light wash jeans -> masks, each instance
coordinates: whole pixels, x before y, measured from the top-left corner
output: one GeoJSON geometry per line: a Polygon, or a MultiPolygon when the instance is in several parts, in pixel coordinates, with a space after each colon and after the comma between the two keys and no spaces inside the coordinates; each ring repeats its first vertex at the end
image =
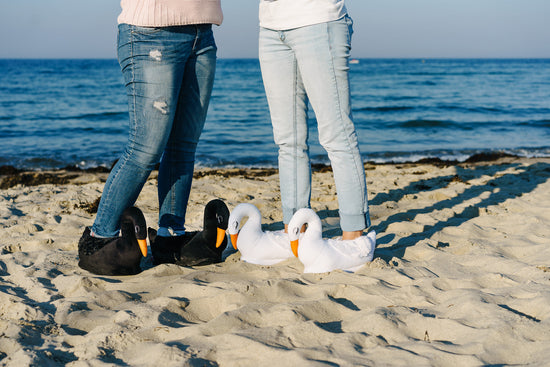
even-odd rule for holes
{"type": "Polygon", "coordinates": [[[216,48],[211,25],[198,25],[154,28],[120,24],[118,38],[118,57],[125,82],[128,97],[130,121],[129,139],[121,157],[113,168],[105,185],[92,231],[98,236],[111,237],[119,234],[119,217],[125,209],[134,204],[148,176],[160,160],[158,183],[159,211],[159,226],[179,231],[184,230],[185,216],[193,174],[196,147],[204,125],[214,80],[216,60],[216,48]]]}
{"type": "Polygon", "coordinates": [[[260,28],[259,53],[261,70],[271,115],[275,142],[279,147],[279,168],[283,221],[287,225],[296,210],[310,206],[311,188],[311,172],[309,156],[307,114],[309,99],[316,116],[320,142],[328,154],[333,170],[338,199],[341,229],[345,231],[362,230],[370,226],[370,221],[364,169],[358,146],[357,136],[352,119],[348,73],[352,31],[352,19],[346,16],[340,20],[283,31],[260,28]]]}

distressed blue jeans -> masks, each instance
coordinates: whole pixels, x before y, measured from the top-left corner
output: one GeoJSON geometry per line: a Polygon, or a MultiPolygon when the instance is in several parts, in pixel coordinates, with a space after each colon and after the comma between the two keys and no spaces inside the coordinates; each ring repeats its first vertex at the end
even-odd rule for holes
{"type": "Polygon", "coordinates": [[[186,209],[191,187],[197,143],[203,129],[213,85],[216,62],[216,48],[211,25],[197,25],[154,28],[120,24],[118,36],[118,57],[127,90],[129,113],[129,138],[121,157],[113,168],[105,185],[92,231],[98,236],[107,237],[117,236],[119,229],[119,219],[124,209],[134,204],[152,170],[160,162],[158,181],[159,215],[159,226],[179,231],[184,230],[186,209]]]}
{"type": "Polygon", "coordinates": [[[357,136],[352,118],[349,82],[349,60],[351,47],[352,21],[347,16],[339,20],[283,31],[260,28],[259,53],[262,76],[270,111],[275,143],[279,146],[279,168],[283,221],[287,225],[296,210],[310,206],[311,188],[311,172],[309,155],[307,113],[309,100],[316,116],[320,143],[327,152],[333,169],[339,205],[340,224],[343,231],[357,231],[370,227],[370,221],[364,169],[358,146],[357,136]]]}

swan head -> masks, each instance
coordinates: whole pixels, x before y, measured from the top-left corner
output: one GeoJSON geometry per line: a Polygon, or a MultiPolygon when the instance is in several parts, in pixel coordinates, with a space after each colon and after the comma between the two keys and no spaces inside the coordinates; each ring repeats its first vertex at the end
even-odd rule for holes
{"type": "Polygon", "coordinates": [[[147,256],[147,228],[145,218],[142,212],[139,208],[133,206],[128,208],[122,213],[121,218],[121,229],[124,235],[125,233],[129,235],[133,231],[132,237],[135,237],[139,246],[141,254],[145,257],[147,256]]]}
{"type": "Polygon", "coordinates": [[[307,223],[307,229],[316,227],[321,228],[321,222],[315,211],[309,208],[301,208],[294,214],[290,221],[288,225],[288,232],[292,251],[296,257],[298,257],[299,237],[303,227],[307,223]]]}
{"type": "Polygon", "coordinates": [[[209,202],[205,207],[204,218],[204,228],[212,228],[216,227],[217,233],[216,243],[215,245],[218,249],[222,244],[225,238],[225,234],[228,227],[229,210],[226,205],[222,200],[218,199],[214,199],[209,202]]]}
{"type": "Polygon", "coordinates": [[[229,233],[232,245],[235,250],[237,250],[237,246],[236,246],[238,235],[240,224],[240,222],[242,218],[241,214],[238,209],[239,205],[231,212],[228,222],[228,226],[227,231],[229,233]]]}
{"type": "Polygon", "coordinates": [[[237,250],[237,242],[241,220],[245,217],[248,217],[249,219],[254,218],[259,222],[261,217],[260,212],[257,207],[252,204],[246,203],[241,203],[234,208],[231,212],[229,217],[228,226],[228,232],[230,236],[231,242],[235,250],[237,250]]]}
{"type": "Polygon", "coordinates": [[[240,224],[240,219],[231,217],[229,219],[228,228],[228,232],[230,236],[231,242],[234,249],[237,250],[237,246],[236,245],[238,237],[239,230],[240,224]]]}

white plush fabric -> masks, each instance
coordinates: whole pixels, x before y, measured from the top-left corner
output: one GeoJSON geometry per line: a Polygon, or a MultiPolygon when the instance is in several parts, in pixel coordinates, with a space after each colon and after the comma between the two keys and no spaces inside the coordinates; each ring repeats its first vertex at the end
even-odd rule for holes
{"type": "Polygon", "coordinates": [[[300,228],[305,224],[307,224],[306,232],[299,238],[298,253],[298,258],[304,264],[304,273],[320,273],[329,272],[337,269],[354,272],[360,268],[366,263],[372,261],[376,244],[376,234],[374,230],[365,235],[353,240],[329,239],[322,239],[322,224],[320,219],[313,210],[304,208],[297,211],[291,220],[288,227],[289,239],[293,241],[298,239],[300,228]]]}
{"type": "Polygon", "coordinates": [[[250,263],[261,265],[272,265],[278,263],[294,256],[291,249],[288,235],[282,231],[262,231],[261,226],[261,213],[254,205],[247,203],[243,203],[236,206],[230,214],[228,228],[228,233],[232,236],[238,234],[238,239],[235,245],[241,254],[241,260],[250,263]],[[247,216],[246,222],[239,231],[241,220],[247,216]]]}

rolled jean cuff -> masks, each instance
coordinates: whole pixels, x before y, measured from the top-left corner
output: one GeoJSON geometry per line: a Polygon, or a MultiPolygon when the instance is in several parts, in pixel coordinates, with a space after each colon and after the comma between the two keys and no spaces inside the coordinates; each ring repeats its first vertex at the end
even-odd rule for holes
{"type": "Polygon", "coordinates": [[[342,231],[350,232],[355,231],[363,230],[369,227],[371,223],[370,222],[369,214],[350,215],[339,212],[340,220],[340,224],[342,231]]]}

